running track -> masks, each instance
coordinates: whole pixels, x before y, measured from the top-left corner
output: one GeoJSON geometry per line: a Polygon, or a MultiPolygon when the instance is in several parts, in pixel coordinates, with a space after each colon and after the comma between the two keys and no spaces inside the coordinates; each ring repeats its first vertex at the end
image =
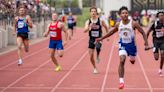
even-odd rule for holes
{"type": "Polygon", "coordinates": [[[118,79],[118,74],[117,70],[119,62],[118,51],[118,43],[117,45],[118,38],[117,34],[110,37],[110,41],[103,40],[103,46],[101,54],[101,60],[100,64],[96,64],[100,73],[98,74],[92,74],[92,67],[89,61],[89,57],[87,52],[88,40],[88,34],[84,34],[81,29],[77,30],[73,39],[66,44],[64,56],[63,58],[56,57],[61,65],[63,70],[60,72],[55,72],[53,63],[49,60],[49,54],[47,46],[48,46],[48,40],[46,40],[31,46],[29,54],[24,53],[24,64],[18,68],[17,63],[17,55],[15,50],[11,52],[0,56],[0,92],[164,92],[164,77],[159,77],[157,73],[159,62],[155,62],[153,57],[152,50],[144,52],[144,49],[142,37],[140,34],[137,34],[137,42],[138,54],[136,58],[137,62],[133,65],[127,60],[125,66],[125,89],[121,90],[118,89],[119,80],[118,79]]]}

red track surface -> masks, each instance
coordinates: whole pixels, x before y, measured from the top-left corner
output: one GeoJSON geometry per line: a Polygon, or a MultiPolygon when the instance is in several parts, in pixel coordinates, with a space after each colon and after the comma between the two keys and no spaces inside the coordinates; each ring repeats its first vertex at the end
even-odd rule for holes
{"type": "Polygon", "coordinates": [[[159,66],[159,62],[154,61],[153,55],[151,50],[146,52],[144,50],[143,41],[141,35],[137,35],[138,52],[138,56],[136,58],[136,62],[134,66],[129,62],[127,57],[125,68],[125,89],[121,90],[118,89],[119,80],[118,75],[118,67],[119,61],[118,52],[118,48],[117,44],[118,38],[117,34],[113,35],[108,42],[104,39],[101,55],[101,60],[100,64],[96,64],[100,73],[98,74],[93,74],[92,71],[93,69],[89,61],[88,51],[87,46],[88,48],[88,34],[84,34],[81,30],[77,30],[73,39],[66,44],[64,56],[63,58],[56,57],[61,65],[63,70],[60,72],[54,72],[54,64],[50,61],[49,57],[48,46],[48,40],[35,44],[30,47],[30,52],[24,55],[24,64],[18,68],[17,63],[17,56],[16,51],[11,52],[0,56],[0,91],[3,92],[121,92],[119,91],[128,92],[164,92],[164,87],[163,83],[164,81],[164,77],[158,77],[157,71],[159,66]]]}

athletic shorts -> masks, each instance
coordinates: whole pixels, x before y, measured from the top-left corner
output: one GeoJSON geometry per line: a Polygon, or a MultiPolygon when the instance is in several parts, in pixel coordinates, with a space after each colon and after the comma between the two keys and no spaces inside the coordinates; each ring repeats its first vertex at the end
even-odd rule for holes
{"type": "Polygon", "coordinates": [[[164,38],[159,39],[155,38],[153,38],[153,47],[154,45],[153,51],[154,53],[158,53],[158,50],[164,50],[164,38]]]}
{"type": "Polygon", "coordinates": [[[93,49],[95,49],[95,47],[101,49],[102,44],[100,43],[95,44],[95,38],[90,38],[89,40],[89,44],[88,48],[93,49]]]}
{"type": "Polygon", "coordinates": [[[52,49],[59,50],[63,50],[64,49],[62,44],[62,40],[50,40],[49,44],[49,48],[52,49]]]}
{"type": "Polygon", "coordinates": [[[76,26],[76,22],[74,22],[73,25],[76,26]]]}
{"type": "Polygon", "coordinates": [[[73,24],[68,24],[68,29],[72,29],[73,31],[74,24],[72,23],[73,24]]]}
{"type": "Polygon", "coordinates": [[[18,37],[20,37],[24,40],[28,40],[28,33],[27,32],[25,33],[19,33],[18,31],[17,36],[18,37]]]}
{"type": "Polygon", "coordinates": [[[126,44],[120,43],[119,44],[119,56],[123,55],[132,56],[136,56],[137,50],[136,46],[134,42],[126,44]]]}

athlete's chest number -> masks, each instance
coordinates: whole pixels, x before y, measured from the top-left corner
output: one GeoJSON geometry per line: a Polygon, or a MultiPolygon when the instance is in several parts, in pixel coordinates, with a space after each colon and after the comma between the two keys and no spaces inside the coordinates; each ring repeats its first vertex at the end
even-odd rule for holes
{"type": "Polygon", "coordinates": [[[99,31],[91,31],[91,36],[94,37],[99,37],[99,31]]]}
{"type": "Polygon", "coordinates": [[[24,22],[18,22],[18,28],[23,28],[24,26],[24,22]]]}
{"type": "Polygon", "coordinates": [[[162,31],[158,31],[157,30],[156,35],[157,38],[162,37],[164,36],[164,32],[162,31]]]}
{"type": "Polygon", "coordinates": [[[55,32],[50,32],[50,36],[52,37],[56,37],[57,35],[57,33],[55,32]]]}
{"type": "Polygon", "coordinates": [[[131,43],[132,41],[132,39],[128,33],[129,32],[123,32],[122,38],[122,42],[125,43],[131,43]]]}

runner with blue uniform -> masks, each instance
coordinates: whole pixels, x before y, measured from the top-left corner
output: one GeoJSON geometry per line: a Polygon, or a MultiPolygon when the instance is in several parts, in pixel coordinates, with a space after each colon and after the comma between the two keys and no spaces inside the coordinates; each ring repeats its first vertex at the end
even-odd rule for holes
{"type": "Polygon", "coordinates": [[[28,34],[29,30],[28,27],[32,28],[32,22],[30,16],[25,14],[26,10],[26,7],[23,5],[18,8],[19,15],[16,17],[15,16],[14,27],[14,35],[17,34],[17,38],[18,52],[19,61],[18,59],[18,65],[21,65],[23,63],[22,56],[22,45],[24,45],[25,51],[28,52],[29,50],[29,43],[28,34]]]}
{"type": "Polygon", "coordinates": [[[115,25],[114,28],[112,28],[109,32],[109,33],[102,37],[97,39],[97,42],[101,41],[106,38],[112,35],[117,32],[118,32],[120,40],[119,43],[119,48],[120,64],[118,69],[119,75],[119,81],[120,79],[119,89],[123,89],[124,87],[124,69],[125,71],[124,67],[126,59],[126,56],[129,56],[130,58],[131,63],[134,64],[135,62],[135,57],[137,52],[136,48],[135,39],[135,34],[133,29],[135,28],[138,29],[138,30],[143,36],[145,43],[145,48],[147,51],[148,47],[149,49],[146,35],[140,25],[136,22],[131,19],[128,19],[128,8],[123,6],[123,7],[120,8],[119,13],[122,20],[115,25]]]}

